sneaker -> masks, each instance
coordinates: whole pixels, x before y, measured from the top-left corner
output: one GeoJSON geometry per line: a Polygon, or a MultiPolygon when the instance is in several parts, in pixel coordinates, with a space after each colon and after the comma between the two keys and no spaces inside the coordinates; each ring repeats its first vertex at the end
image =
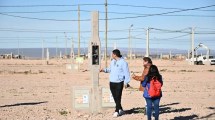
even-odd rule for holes
{"type": "Polygon", "coordinates": [[[114,118],[118,117],[119,115],[118,111],[117,113],[116,111],[113,115],[114,118]]]}
{"type": "Polygon", "coordinates": [[[119,116],[123,115],[124,114],[126,113],[121,109],[119,111],[119,116]]]}

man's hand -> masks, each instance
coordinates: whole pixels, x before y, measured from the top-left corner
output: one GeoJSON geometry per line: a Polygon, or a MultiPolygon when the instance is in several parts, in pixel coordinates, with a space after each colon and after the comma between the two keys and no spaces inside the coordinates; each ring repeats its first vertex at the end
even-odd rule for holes
{"type": "Polygon", "coordinates": [[[126,89],[127,88],[131,86],[128,84],[124,84],[124,88],[126,89]]]}
{"type": "Polygon", "coordinates": [[[124,84],[124,87],[125,89],[128,88],[128,84],[124,84]]]}
{"type": "Polygon", "coordinates": [[[104,72],[104,70],[102,69],[100,69],[100,72],[104,72]]]}

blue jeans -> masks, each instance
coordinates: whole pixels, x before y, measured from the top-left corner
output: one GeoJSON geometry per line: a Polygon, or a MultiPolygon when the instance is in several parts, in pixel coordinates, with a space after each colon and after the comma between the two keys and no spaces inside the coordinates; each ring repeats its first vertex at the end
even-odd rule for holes
{"type": "Polygon", "coordinates": [[[151,120],[152,111],[153,109],[155,113],[154,114],[155,120],[159,120],[159,108],[160,98],[145,98],[147,105],[147,111],[146,109],[147,113],[147,116],[148,120],[151,120]],[[152,109],[152,105],[153,103],[153,107],[152,109]]]}

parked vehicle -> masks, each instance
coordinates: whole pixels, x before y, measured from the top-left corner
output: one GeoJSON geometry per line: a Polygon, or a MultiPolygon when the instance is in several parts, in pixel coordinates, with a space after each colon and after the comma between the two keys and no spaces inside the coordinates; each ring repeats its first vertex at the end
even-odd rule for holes
{"type": "MultiPolygon", "coordinates": [[[[206,64],[215,65],[215,57],[213,56],[209,56],[209,57],[208,61],[206,56],[196,56],[198,57],[194,57],[194,64],[197,65],[205,65],[206,64]]],[[[193,62],[191,57],[190,60],[192,62],[193,62]]]]}
{"type": "MultiPolygon", "coordinates": [[[[207,54],[205,55],[200,55],[202,56],[196,55],[194,55],[194,59],[190,58],[191,59],[188,58],[190,62],[194,62],[195,65],[202,65],[206,64],[215,65],[215,57],[214,56],[210,56],[210,49],[205,45],[201,43],[194,49],[194,52],[196,52],[198,48],[199,49],[201,47],[206,49],[207,50],[207,54]]],[[[191,52],[190,55],[195,54],[191,52]]]]}

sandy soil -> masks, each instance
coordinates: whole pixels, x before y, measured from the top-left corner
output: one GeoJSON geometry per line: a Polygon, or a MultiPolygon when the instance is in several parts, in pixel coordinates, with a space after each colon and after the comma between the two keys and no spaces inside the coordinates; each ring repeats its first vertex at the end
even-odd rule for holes
{"type": "MultiPolygon", "coordinates": [[[[112,113],[114,112],[114,108],[103,110],[98,114],[92,114],[81,111],[75,111],[72,107],[72,93],[71,91],[73,86],[87,86],[91,85],[89,67],[87,61],[82,64],[80,71],[73,71],[66,69],[66,64],[70,61],[60,60],[50,60],[47,66],[45,61],[35,60],[0,60],[0,120],[77,120],[75,119],[85,120],[89,119],[96,120],[107,120],[112,119],[112,113]]],[[[168,120],[172,119],[176,120],[199,119],[204,119],[215,120],[215,66],[206,66],[202,65],[198,66],[191,66],[185,61],[154,60],[153,61],[158,67],[164,79],[163,94],[160,105],[160,120],[168,120]]],[[[114,119],[117,120],[135,120],[146,119],[146,115],[144,115],[143,110],[145,105],[145,101],[141,92],[137,91],[140,83],[132,80],[130,84],[134,89],[124,89],[122,99],[122,105],[127,114],[114,119]]],[[[142,65],[142,60],[134,60],[130,62],[130,71],[138,72],[135,74],[141,74],[143,68],[142,65]]],[[[108,87],[109,82],[108,79],[108,74],[100,73],[100,86],[108,87]]],[[[104,67],[104,61],[101,66],[104,67]]]]}

